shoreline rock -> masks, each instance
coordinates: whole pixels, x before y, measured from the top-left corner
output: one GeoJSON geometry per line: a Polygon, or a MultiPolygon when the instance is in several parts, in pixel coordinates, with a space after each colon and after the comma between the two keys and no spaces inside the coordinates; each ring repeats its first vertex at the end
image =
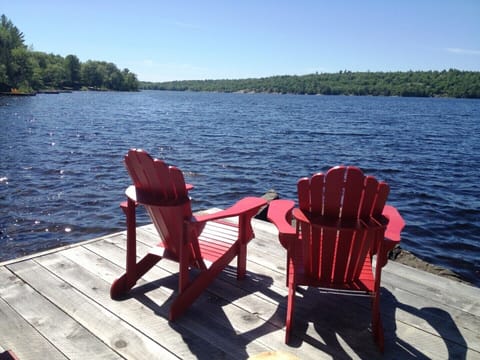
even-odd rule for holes
{"type": "Polygon", "coordinates": [[[275,200],[280,198],[278,194],[274,189],[270,189],[261,197],[266,200],[267,200],[267,204],[261,208],[255,217],[256,219],[266,221],[268,222],[267,215],[268,207],[271,201],[275,200]]]}
{"type": "Polygon", "coordinates": [[[402,249],[399,245],[389,253],[389,260],[395,261],[402,264],[437,275],[451,279],[457,281],[470,285],[475,286],[468,281],[464,279],[458,274],[451,270],[444,268],[440,266],[429,263],[421,259],[409,251],[402,249]]]}

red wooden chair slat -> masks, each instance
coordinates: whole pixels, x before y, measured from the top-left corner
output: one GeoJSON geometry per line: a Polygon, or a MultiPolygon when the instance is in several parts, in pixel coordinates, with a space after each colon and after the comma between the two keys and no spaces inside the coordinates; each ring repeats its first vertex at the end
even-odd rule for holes
{"type": "Polygon", "coordinates": [[[364,183],[365,187],[362,203],[359,216],[362,219],[370,217],[372,215],[374,203],[376,199],[376,195],[378,186],[377,180],[373,177],[367,176],[364,183]]]}
{"type": "Polygon", "coordinates": [[[358,219],[358,213],[360,206],[364,188],[364,176],[362,172],[357,168],[352,167],[348,167],[347,170],[345,183],[343,191],[344,191],[342,207],[341,213],[343,218],[348,219],[358,219]]]}
{"type": "Polygon", "coordinates": [[[353,280],[347,277],[348,272],[349,262],[351,256],[355,258],[356,254],[351,252],[356,249],[351,247],[356,243],[352,240],[358,232],[352,229],[349,229],[344,231],[338,231],[337,247],[332,258],[333,258],[333,264],[334,273],[331,279],[332,283],[342,283],[347,282],[353,280]]]}
{"type": "Polygon", "coordinates": [[[378,186],[377,194],[377,198],[375,202],[374,203],[372,214],[373,217],[379,217],[382,213],[386,203],[388,196],[390,190],[387,184],[381,182],[378,186]]]}
{"type": "Polygon", "coordinates": [[[379,182],[373,176],[365,176],[361,170],[355,167],[338,166],[328,170],[326,174],[314,174],[311,179],[305,178],[300,179],[297,184],[299,207],[294,209],[294,202],[287,200],[276,200],[270,203],[267,217],[277,226],[281,243],[287,250],[287,286],[289,286],[286,322],[286,342],[289,342],[293,318],[296,287],[300,285],[313,286],[340,291],[359,291],[372,297],[372,325],[374,337],[379,347],[383,351],[383,332],[380,319],[379,298],[379,290],[381,278],[381,268],[386,264],[388,252],[399,242],[404,222],[397,210],[391,206],[385,206],[389,191],[388,184],[379,182]],[[375,275],[372,266],[372,255],[378,256],[375,275]],[[297,222],[296,229],[287,225],[293,215],[297,222]]]}
{"type": "Polygon", "coordinates": [[[323,194],[324,186],[324,174],[317,174],[312,177],[311,182],[307,177],[308,181],[309,187],[304,189],[300,189],[297,185],[297,190],[299,195],[303,191],[306,193],[303,195],[308,202],[304,203],[304,207],[299,207],[305,211],[309,211],[313,213],[323,213],[324,193],[323,194]]]}
{"type": "Polygon", "coordinates": [[[308,274],[314,281],[324,281],[328,283],[331,281],[332,275],[334,272],[334,255],[336,246],[337,232],[335,229],[329,228],[323,228],[321,235],[319,230],[317,235],[316,240],[319,244],[321,239],[321,256],[318,264],[317,265],[320,269],[320,273],[317,275],[316,273],[308,274]]]}
{"type": "Polygon", "coordinates": [[[335,219],[339,218],[340,214],[344,180],[345,172],[343,168],[337,167],[329,170],[325,176],[324,205],[324,210],[323,215],[335,219]]]}
{"type": "Polygon", "coordinates": [[[163,258],[179,262],[179,278],[178,293],[170,308],[170,320],[173,320],[182,314],[226,266],[237,256],[237,278],[243,278],[246,270],[246,246],[253,237],[251,219],[266,202],[263,198],[249,197],[243,198],[231,207],[213,214],[198,216],[193,216],[188,191],[194,188],[185,182],[182,172],[177,168],[152,157],[143,150],[131,149],[125,157],[125,165],[134,184],[126,189],[127,201],[121,204],[127,219],[127,271],[111,285],[111,298],[118,299],[125,295],[147,271],[163,258]],[[144,205],[159,235],[160,243],[137,263],[136,257],[136,205],[144,205]],[[205,237],[202,233],[207,222],[218,222],[225,229],[224,233],[209,232],[205,237]],[[189,270],[192,266],[201,270],[194,279],[190,279],[189,270]],[[237,216],[238,224],[220,220],[237,216]],[[203,260],[208,260],[210,266],[203,260]]]}

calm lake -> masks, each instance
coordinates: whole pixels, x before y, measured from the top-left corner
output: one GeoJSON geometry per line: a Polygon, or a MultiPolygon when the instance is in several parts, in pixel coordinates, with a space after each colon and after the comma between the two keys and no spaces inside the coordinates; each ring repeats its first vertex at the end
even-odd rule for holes
{"type": "MultiPolygon", "coordinates": [[[[241,197],[249,195],[261,195],[273,187],[283,198],[295,198],[297,179],[339,164],[359,166],[366,173],[388,182],[391,187],[389,202],[400,210],[407,223],[401,245],[426,261],[452,269],[480,287],[480,101],[460,99],[276,95],[145,91],[137,93],[86,92],[28,97],[0,97],[0,139],[1,147],[0,180],[0,261],[58,246],[85,240],[124,229],[124,217],[117,204],[124,199],[123,191],[130,182],[122,163],[123,156],[129,148],[141,148],[183,169],[187,181],[196,185],[192,193],[194,210],[228,206],[241,197]]],[[[140,223],[148,223],[143,214],[140,223]]]]}

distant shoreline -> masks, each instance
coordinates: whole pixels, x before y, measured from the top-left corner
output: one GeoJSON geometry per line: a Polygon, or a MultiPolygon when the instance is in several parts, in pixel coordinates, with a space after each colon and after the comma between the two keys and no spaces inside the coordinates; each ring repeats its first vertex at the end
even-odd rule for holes
{"type": "Polygon", "coordinates": [[[0,96],[34,96],[38,93],[36,92],[0,92],[0,96]]]}
{"type": "Polygon", "coordinates": [[[199,91],[234,93],[261,93],[284,94],[313,95],[379,96],[418,97],[471,98],[476,99],[480,98],[480,72],[455,70],[441,71],[377,72],[357,72],[343,71],[336,73],[311,74],[300,76],[291,75],[244,79],[192,80],[161,82],[150,82],[140,81],[139,89],[146,90],[199,91]]]}
{"type": "MultiPolygon", "coordinates": [[[[51,95],[67,93],[71,93],[75,91],[80,91],[103,92],[118,92],[118,90],[104,89],[88,88],[83,88],[81,89],[76,89],[72,90],[68,89],[47,89],[37,90],[30,92],[23,92],[19,91],[13,92],[0,92],[0,96],[18,97],[31,96],[35,96],[38,94],[46,94],[51,95]]],[[[135,90],[130,92],[136,92],[135,90]]]]}

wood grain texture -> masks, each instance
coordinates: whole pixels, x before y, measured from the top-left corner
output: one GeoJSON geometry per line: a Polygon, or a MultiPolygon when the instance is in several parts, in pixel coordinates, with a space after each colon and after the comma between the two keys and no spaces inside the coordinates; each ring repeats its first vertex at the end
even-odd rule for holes
{"type": "MultiPolygon", "coordinates": [[[[164,259],[139,280],[129,296],[120,301],[110,300],[109,285],[125,268],[125,232],[119,233],[9,263],[0,267],[0,347],[14,350],[20,359],[113,358],[245,359],[259,354],[286,353],[301,359],[351,358],[355,359],[442,358],[480,359],[480,304],[480,289],[391,262],[384,269],[382,280],[382,316],[385,328],[385,355],[379,354],[370,335],[370,305],[367,298],[354,298],[322,293],[319,289],[301,288],[298,295],[303,299],[297,303],[293,345],[284,345],[284,325],[287,289],[285,285],[285,251],[278,242],[274,228],[270,223],[253,220],[256,239],[250,242],[247,252],[247,277],[241,281],[236,280],[235,262],[228,266],[181,318],[174,322],[168,322],[168,308],[177,285],[178,264],[164,259]],[[345,310],[339,317],[338,306],[345,310]]],[[[158,240],[155,229],[150,225],[138,228],[138,257],[145,255],[158,240]]],[[[226,231],[220,226],[207,228],[208,233],[226,231]]]]}

